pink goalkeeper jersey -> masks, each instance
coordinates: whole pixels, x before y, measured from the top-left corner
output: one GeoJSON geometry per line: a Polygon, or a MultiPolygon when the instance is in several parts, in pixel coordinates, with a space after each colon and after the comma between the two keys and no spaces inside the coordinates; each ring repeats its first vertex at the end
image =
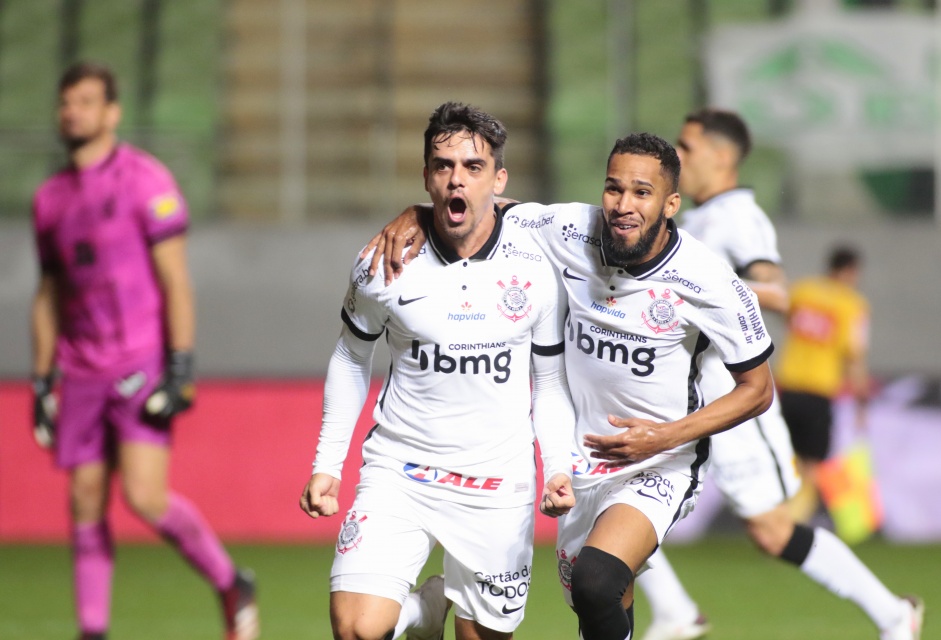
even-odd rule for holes
{"type": "Polygon", "coordinates": [[[57,364],[67,374],[100,377],[126,374],[127,368],[162,356],[165,341],[163,299],[151,256],[152,245],[186,231],[188,220],[187,207],[170,172],[152,156],[128,144],[121,143],[107,158],[85,169],[68,168],[47,179],[36,192],[33,204],[33,217],[40,264],[44,273],[56,273],[59,282],[60,326],[56,354],[57,364]]]}

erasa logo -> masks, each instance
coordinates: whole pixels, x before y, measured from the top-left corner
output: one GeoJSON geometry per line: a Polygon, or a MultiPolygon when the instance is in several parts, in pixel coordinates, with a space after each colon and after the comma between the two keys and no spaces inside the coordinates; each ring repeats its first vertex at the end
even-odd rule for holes
{"type": "Polygon", "coordinates": [[[561,227],[562,236],[566,242],[570,240],[587,244],[599,247],[601,246],[601,239],[582,233],[572,224],[568,224],[561,227]]]}
{"type": "Polygon", "coordinates": [[[436,373],[449,374],[455,373],[473,375],[489,375],[493,373],[492,379],[499,384],[506,383],[510,376],[511,349],[507,348],[493,355],[482,353],[474,355],[462,355],[458,357],[448,355],[442,352],[441,345],[436,344],[423,347],[418,340],[412,340],[410,354],[413,359],[417,360],[420,370],[425,371],[430,369],[436,373]],[[428,354],[429,349],[433,352],[428,354]]]}
{"type": "Polygon", "coordinates": [[[519,258],[536,262],[542,262],[543,257],[540,253],[529,251],[525,249],[520,249],[511,242],[507,242],[500,246],[505,256],[510,257],[519,258]]]}

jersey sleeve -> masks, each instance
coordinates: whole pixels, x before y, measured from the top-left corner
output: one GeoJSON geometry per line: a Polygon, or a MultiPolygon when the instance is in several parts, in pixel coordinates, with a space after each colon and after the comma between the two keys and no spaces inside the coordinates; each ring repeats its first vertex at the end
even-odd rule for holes
{"type": "Polygon", "coordinates": [[[382,335],[388,316],[385,308],[378,298],[384,284],[383,273],[378,273],[374,276],[369,275],[368,271],[371,255],[363,259],[357,259],[351,271],[349,284],[341,313],[341,317],[344,323],[357,338],[366,341],[375,341],[382,335]]]}
{"type": "Polygon", "coordinates": [[[362,341],[347,327],[342,331],[329,364],[324,391],[323,416],[314,465],[313,473],[326,473],[340,480],[343,465],[358,418],[367,397],[375,341],[362,341]]]}
{"type": "Polygon", "coordinates": [[[737,211],[731,212],[733,219],[729,221],[726,227],[731,233],[725,239],[728,257],[736,273],[742,273],[751,265],[756,262],[770,262],[776,264],[781,264],[781,258],[777,248],[776,232],[770,222],[761,210],[756,208],[753,212],[737,211]]]}
{"type": "Polygon", "coordinates": [[[41,273],[53,273],[59,270],[60,265],[54,243],[52,226],[49,222],[46,213],[43,209],[41,196],[38,192],[32,201],[32,217],[34,236],[41,273]]]}
{"type": "Polygon", "coordinates": [[[189,219],[188,207],[170,171],[156,160],[151,159],[146,163],[142,162],[136,175],[138,200],[137,209],[148,244],[153,245],[171,237],[185,233],[188,227],[189,219]]]}
{"type": "Polygon", "coordinates": [[[756,296],[744,281],[728,271],[726,277],[720,276],[715,279],[708,296],[700,306],[697,323],[700,330],[716,349],[727,369],[733,372],[744,372],[759,366],[769,358],[773,350],[773,345],[762,316],[756,296]]]}
{"type": "Polygon", "coordinates": [[[850,308],[845,313],[843,322],[844,340],[844,349],[847,354],[853,356],[860,356],[869,350],[870,322],[868,305],[863,299],[854,300],[850,308]]]}

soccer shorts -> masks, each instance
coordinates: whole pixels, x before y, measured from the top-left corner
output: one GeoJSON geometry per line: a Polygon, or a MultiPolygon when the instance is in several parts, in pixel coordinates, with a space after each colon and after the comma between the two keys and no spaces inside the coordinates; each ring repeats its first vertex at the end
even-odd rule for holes
{"type": "Polygon", "coordinates": [[[789,431],[795,452],[802,458],[818,461],[825,460],[829,455],[833,418],[831,400],[824,396],[802,392],[782,391],[780,395],[782,412],[789,431]]]}
{"type": "Polygon", "coordinates": [[[533,544],[534,506],[528,503],[518,507],[492,508],[469,506],[423,494],[422,490],[403,487],[395,473],[366,465],[362,472],[353,506],[346,516],[339,535],[331,575],[331,590],[377,595],[403,603],[436,542],[444,548],[445,595],[454,603],[455,614],[497,631],[510,633],[521,623],[531,579],[533,544]]]}
{"type": "Polygon", "coordinates": [[[158,384],[162,373],[162,362],[157,360],[131,369],[123,376],[106,379],[93,379],[64,375],[60,389],[60,410],[57,418],[55,448],[57,466],[67,469],[86,463],[106,460],[112,454],[116,442],[131,441],[150,443],[169,447],[171,435],[167,424],[159,428],[145,420],[143,409],[146,399],[158,384]]]}
{"type": "MultiPolygon", "coordinates": [[[[618,475],[589,486],[575,489],[576,506],[567,514],[558,518],[557,548],[558,574],[566,601],[571,607],[571,574],[572,566],[599,516],[610,507],[619,504],[629,505],[639,510],[649,519],[655,530],[659,544],[663,541],[672,526],[692,511],[702,487],[701,481],[696,481],[689,475],[690,467],[688,460],[682,465],[640,467],[635,471],[618,475]]],[[[646,564],[638,573],[646,569],[646,564]]]]}
{"type": "Polygon", "coordinates": [[[766,412],[757,418],[745,422],[727,431],[712,436],[712,447],[710,475],[736,515],[742,518],[748,518],[770,511],[794,495],[800,487],[800,479],[796,467],[796,462],[787,427],[782,418],[778,399],[776,394],[772,405],[766,412]]]}

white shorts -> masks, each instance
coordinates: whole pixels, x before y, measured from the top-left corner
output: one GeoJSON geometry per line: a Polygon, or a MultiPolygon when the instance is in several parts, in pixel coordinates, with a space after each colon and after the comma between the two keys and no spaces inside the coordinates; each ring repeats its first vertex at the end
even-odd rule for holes
{"type": "Polygon", "coordinates": [[[599,516],[610,507],[617,504],[629,505],[639,510],[649,519],[655,530],[658,540],[658,544],[662,542],[672,526],[692,511],[702,487],[701,473],[697,473],[697,479],[690,475],[690,465],[688,460],[682,465],[670,466],[660,465],[625,473],[586,487],[575,490],[576,506],[567,514],[558,519],[557,550],[558,572],[566,602],[571,606],[571,578],[572,566],[599,516]]]}
{"type": "Polygon", "coordinates": [[[408,489],[393,481],[394,472],[371,470],[368,480],[358,485],[354,504],[345,519],[337,544],[331,575],[331,590],[370,594],[404,602],[436,541],[444,548],[445,595],[454,603],[456,616],[476,621],[485,627],[502,632],[512,632],[521,623],[531,579],[533,544],[534,508],[532,504],[506,508],[490,508],[464,505],[425,495],[419,490],[408,489]],[[381,481],[388,472],[388,481],[381,481]]]}
{"type": "Polygon", "coordinates": [[[781,414],[779,402],[775,393],[774,401],[768,411],[758,417],[712,437],[712,448],[710,474],[734,513],[743,519],[768,512],[794,495],[800,487],[801,482],[797,469],[789,432],[781,414]]]}

